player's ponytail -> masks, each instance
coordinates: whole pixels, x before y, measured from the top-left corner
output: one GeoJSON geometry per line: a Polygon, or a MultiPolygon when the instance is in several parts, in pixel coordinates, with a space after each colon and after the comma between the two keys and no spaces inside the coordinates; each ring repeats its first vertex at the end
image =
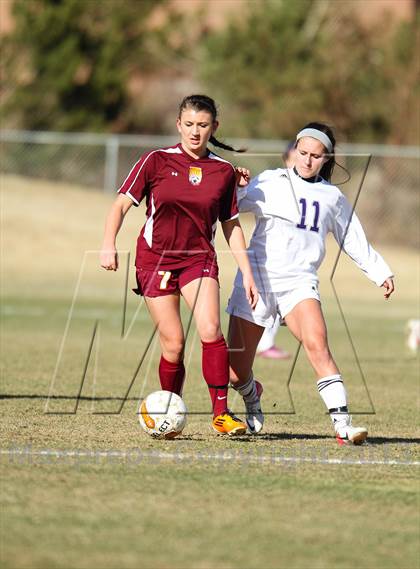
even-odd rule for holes
{"type": "MultiPolygon", "coordinates": [[[[218,113],[216,105],[213,99],[205,95],[189,95],[184,98],[180,104],[178,117],[180,120],[182,112],[188,108],[191,108],[198,111],[208,111],[212,116],[213,122],[216,122],[218,113]]],[[[231,146],[219,141],[216,137],[212,135],[209,140],[210,143],[215,146],[224,150],[239,152],[245,152],[244,148],[236,149],[231,146]]]]}
{"type": "Polygon", "coordinates": [[[224,143],[218,140],[212,135],[209,140],[209,142],[215,146],[225,150],[237,152],[241,153],[247,151],[245,150],[247,149],[243,148],[236,149],[231,146],[224,143]]]}

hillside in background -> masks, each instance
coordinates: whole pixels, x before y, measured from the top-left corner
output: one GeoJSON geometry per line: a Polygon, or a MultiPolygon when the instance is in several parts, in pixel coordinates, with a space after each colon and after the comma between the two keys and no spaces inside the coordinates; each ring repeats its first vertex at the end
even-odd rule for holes
{"type": "Polygon", "coordinates": [[[2,127],[46,130],[112,132],[167,133],[172,131],[179,101],[186,93],[199,90],[216,97],[221,106],[224,131],[230,136],[289,139],[303,123],[316,117],[335,125],[340,140],[405,144],[417,144],[419,139],[419,116],[416,101],[419,93],[417,52],[419,47],[418,11],[414,0],[360,2],[355,0],[337,3],[333,0],[295,0],[249,2],[238,0],[216,0],[210,3],[175,0],[109,0],[102,2],[35,0],[2,2],[2,71],[5,78],[0,93],[2,127]]]}

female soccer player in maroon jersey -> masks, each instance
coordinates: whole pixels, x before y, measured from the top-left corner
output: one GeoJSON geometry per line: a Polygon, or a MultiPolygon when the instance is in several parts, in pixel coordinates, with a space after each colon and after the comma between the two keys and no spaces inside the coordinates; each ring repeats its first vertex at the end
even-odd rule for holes
{"type": "Polygon", "coordinates": [[[194,95],[184,98],[180,105],[177,126],[182,141],[175,146],[159,149],[143,154],[123,183],[107,217],[104,240],[100,258],[101,266],[107,270],[118,270],[116,237],[126,214],[132,205],[138,206],[142,199],[146,199],[146,221],[137,240],[136,267],[138,293],[144,296],[152,319],[158,330],[162,353],[159,368],[161,389],[181,394],[185,375],[183,360],[185,342],[180,313],[180,294],[193,312],[202,345],[202,370],[210,392],[213,410],[213,429],[222,434],[243,434],[247,426],[230,412],[227,405],[227,392],[229,380],[228,352],[220,324],[220,308],[217,257],[213,246],[217,220],[221,222],[224,235],[243,275],[246,296],[251,307],[255,307],[258,296],[246,250],[244,236],[239,222],[236,198],[236,172],[233,166],[207,149],[208,142],[228,150],[232,148],[219,142],[214,136],[218,126],[216,105],[211,98],[201,95],[194,95]]]}

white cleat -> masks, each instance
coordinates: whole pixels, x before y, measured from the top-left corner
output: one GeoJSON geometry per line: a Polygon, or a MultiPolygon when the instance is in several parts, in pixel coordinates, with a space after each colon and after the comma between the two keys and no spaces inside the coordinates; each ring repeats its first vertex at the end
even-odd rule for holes
{"type": "Polygon", "coordinates": [[[263,392],[263,386],[259,381],[255,380],[257,395],[257,401],[252,402],[248,402],[244,399],[246,410],[246,421],[248,428],[248,432],[251,434],[258,434],[262,430],[264,422],[264,416],[261,407],[260,399],[263,392]]]}
{"type": "Polygon", "coordinates": [[[363,427],[355,427],[351,425],[351,417],[349,416],[344,419],[335,423],[335,429],[337,442],[341,445],[349,442],[356,445],[360,445],[366,440],[368,433],[367,429],[363,427]]]}

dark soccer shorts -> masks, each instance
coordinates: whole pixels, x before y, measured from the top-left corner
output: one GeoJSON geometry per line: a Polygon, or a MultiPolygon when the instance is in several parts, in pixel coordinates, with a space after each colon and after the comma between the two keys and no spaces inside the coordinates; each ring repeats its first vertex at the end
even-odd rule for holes
{"type": "Polygon", "coordinates": [[[218,275],[218,267],[217,262],[214,258],[204,260],[201,258],[199,262],[193,262],[187,267],[170,270],[166,269],[149,270],[141,268],[136,268],[137,289],[132,289],[136,294],[148,297],[156,297],[174,294],[180,294],[183,287],[194,280],[204,278],[214,278],[219,284],[218,275]]]}

